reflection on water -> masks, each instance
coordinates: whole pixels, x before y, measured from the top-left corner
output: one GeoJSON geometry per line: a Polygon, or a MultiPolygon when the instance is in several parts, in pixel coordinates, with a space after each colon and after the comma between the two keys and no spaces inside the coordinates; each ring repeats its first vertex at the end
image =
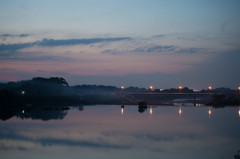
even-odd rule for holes
{"type": "Polygon", "coordinates": [[[179,116],[183,115],[182,114],[182,109],[180,104],[178,112],[179,116]]]}
{"type": "Polygon", "coordinates": [[[84,109],[84,107],[82,106],[78,106],[79,111],[83,111],[84,109]]]}
{"type": "Polygon", "coordinates": [[[149,112],[151,116],[153,112],[152,107],[151,105],[149,109],[150,109],[149,112]]]}
{"type": "Polygon", "coordinates": [[[211,118],[212,110],[210,106],[208,112],[209,118],[211,118]]]}
{"type": "Polygon", "coordinates": [[[54,158],[58,159],[65,158],[88,158],[93,159],[97,158],[112,159],[131,158],[144,159],[149,158],[153,159],[164,158],[174,159],[177,158],[184,159],[221,158],[225,159],[233,158],[240,149],[240,124],[239,115],[240,107],[229,107],[216,109],[211,107],[193,107],[178,105],[180,106],[154,106],[144,107],[144,111],[139,114],[139,106],[112,106],[98,105],[96,106],[83,106],[71,108],[70,110],[55,109],[51,110],[43,110],[20,111],[12,117],[5,121],[0,121],[0,158],[9,158],[13,159],[20,158],[54,158]],[[211,110],[211,120],[209,120],[209,110],[211,110]],[[181,112],[184,107],[184,113],[181,112]]]}
{"type": "Polygon", "coordinates": [[[121,108],[121,113],[123,116],[124,112],[124,105],[122,105],[121,108]]]}
{"type": "MultiPolygon", "coordinates": [[[[54,120],[63,119],[67,114],[68,107],[34,107],[28,106],[26,107],[18,107],[20,108],[12,107],[2,107],[0,110],[0,119],[3,120],[8,120],[13,117],[16,116],[17,118],[24,119],[41,120],[45,121],[50,120],[54,120]]],[[[83,108],[82,109],[83,111],[83,108]]]]}
{"type": "Polygon", "coordinates": [[[240,119],[240,105],[239,108],[238,113],[240,119]]]}
{"type": "Polygon", "coordinates": [[[62,119],[67,115],[67,111],[66,110],[62,110],[58,109],[49,111],[42,109],[34,109],[30,111],[21,110],[23,111],[16,114],[17,119],[18,118],[25,119],[42,120],[46,121],[49,120],[58,119],[62,119]]]}
{"type": "Polygon", "coordinates": [[[146,102],[139,102],[138,107],[138,112],[140,113],[144,113],[147,109],[148,107],[146,102]]]}
{"type": "Polygon", "coordinates": [[[67,109],[70,109],[66,107],[46,107],[29,107],[18,109],[15,108],[11,109],[10,109],[6,107],[3,112],[1,109],[0,118],[0,119],[4,120],[8,120],[13,117],[16,116],[17,118],[24,119],[41,120],[45,121],[50,120],[54,120],[63,119],[67,114],[67,109]]]}

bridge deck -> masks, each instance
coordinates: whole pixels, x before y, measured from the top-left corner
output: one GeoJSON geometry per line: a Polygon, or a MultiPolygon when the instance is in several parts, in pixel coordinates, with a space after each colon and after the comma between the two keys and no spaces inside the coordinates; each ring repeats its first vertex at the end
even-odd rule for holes
{"type": "Polygon", "coordinates": [[[128,93],[126,94],[133,95],[215,95],[213,94],[220,95],[240,95],[240,93],[162,93],[152,92],[148,92],[146,93],[128,93]]]}

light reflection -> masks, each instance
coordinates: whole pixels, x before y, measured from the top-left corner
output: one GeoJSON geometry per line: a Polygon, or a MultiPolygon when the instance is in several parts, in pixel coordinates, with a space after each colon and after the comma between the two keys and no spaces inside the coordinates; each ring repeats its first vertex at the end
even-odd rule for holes
{"type": "Polygon", "coordinates": [[[179,107],[179,111],[178,112],[181,117],[182,113],[181,104],[179,107]]]}
{"type": "Polygon", "coordinates": [[[211,118],[212,111],[210,106],[208,112],[209,118],[211,118]]]}
{"type": "Polygon", "coordinates": [[[123,116],[124,112],[124,105],[122,105],[121,108],[121,113],[123,116]]]}
{"type": "MultiPolygon", "coordinates": [[[[156,158],[167,158],[169,153],[155,153],[165,151],[174,154],[180,154],[179,158],[189,159],[200,152],[206,158],[218,158],[227,153],[230,159],[236,153],[231,149],[237,149],[235,145],[239,145],[239,138],[240,130],[239,123],[236,117],[240,107],[234,107],[219,109],[217,113],[224,114],[224,118],[220,115],[214,116],[211,123],[205,120],[208,112],[208,107],[201,108],[189,107],[179,104],[175,108],[167,106],[156,107],[152,105],[152,109],[154,108],[154,116],[149,116],[149,112],[145,115],[140,115],[136,110],[138,106],[127,106],[127,114],[122,115],[118,114],[120,109],[124,109],[125,105],[112,106],[99,105],[92,107],[86,107],[86,111],[80,112],[76,109],[70,109],[67,117],[60,122],[55,120],[51,121],[46,121],[45,123],[39,122],[35,119],[23,120],[15,119],[0,123],[1,127],[0,134],[1,137],[0,144],[4,148],[0,149],[1,158],[12,158],[16,155],[22,158],[29,156],[29,158],[51,158],[50,153],[57,158],[66,158],[70,156],[77,158],[80,153],[82,158],[95,158],[88,153],[97,154],[99,158],[106,157],[106,151],[109,151],[108,158],[117,158],[116,153],[125,155],[125,158],[139,158],[139,155],[149,159],[149,155],[156,155],[156,158]],[[177,116],[178,108],[184,107],[184,118],[177,116]],[[182,151],[189,151],[190,154],[186,156],[182,151]],[[211,147],[217,147],[213,150],[211,147]],[[42,152],[40,153],[31,153],[33,152],[42,152]],[[192,149],[193,144],[195,148],[192,149]]],[[[55,111],[48,111],[43,114],[52,113],[55,111]]]]}
{"type": "Polygon", "coordinates": [[[151,105],[149,111],[149,112],[151,116],[153,112],[152,107],[151,105]]]}
{"type": "Polygon", "coordinates": [[[239,119],[240,117],[240,105],[239,108],[238,113],[239,119]]]}

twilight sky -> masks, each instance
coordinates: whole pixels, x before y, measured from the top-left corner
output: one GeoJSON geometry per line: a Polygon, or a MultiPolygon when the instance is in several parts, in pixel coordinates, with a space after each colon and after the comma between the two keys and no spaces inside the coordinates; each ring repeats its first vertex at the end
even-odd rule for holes
{"type": "Polygon", "coordinates": [[[99,84],[119,86],[131,86],[148,87],[151,83],[156,88],[169,88],[181,85],[196,89],[207,88],[208,84],[214,87],[228,87],[236,89],[240,82],[240,11],[240,0],[135,0],[50,0],[0,0],[0,81],[15,81],[29,79],[36,76],[48,77],[55,76],[63,76],[71,85],[80,84],[99,84]]]}

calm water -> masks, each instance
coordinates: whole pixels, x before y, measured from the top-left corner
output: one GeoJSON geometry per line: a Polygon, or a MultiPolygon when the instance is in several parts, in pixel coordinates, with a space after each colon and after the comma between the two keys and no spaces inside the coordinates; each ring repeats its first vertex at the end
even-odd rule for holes
{"type": "Polygon", "coordinates": [[[232,107],[215,109],[207,107],[197,107],[163,106],[149,108],[142,113],[138,112],[138,106],[126,106],[122,109],[121,106],[112,106],[99,105],[93,106],[76,107],[66,111],[48,111],[40,110],[29,113],[25,112],[21,112],[15,116],[5,121],[0,120],[0,159],[28,158],[61,159],[72,158],[95,159],[124,159],[148,159],[160,158],[169,159],[200,159],[207,158],[234,159],[234,155],[240,150],[240,118],[238,112],[240,107],[232,107]]]}

